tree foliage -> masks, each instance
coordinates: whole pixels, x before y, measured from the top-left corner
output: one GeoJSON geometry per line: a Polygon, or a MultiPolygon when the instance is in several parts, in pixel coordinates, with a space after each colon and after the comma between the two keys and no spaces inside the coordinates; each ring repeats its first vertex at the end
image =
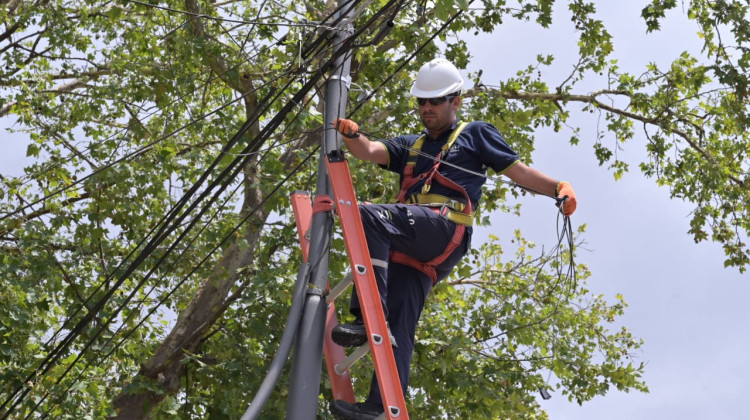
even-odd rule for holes
{"type": "MultiPolygon", "coordinates": [[[[333,51],[329,36],[336,28],[335,1],[254,2],[179,0],[160,1],[0,0],[0,116],[29,139],[23,175],[2,174],[0,197],[0,414],[19,419],[35,412],[56,418],[118,417],[238,418],[250,401],[279,345],[299,258],[287,197],[292,190],[313,190],[317,144],[322,133],[323,81],[333,51]]],[[[677,198],[694,203],[690,233],[697,242],[712,239],[725,247],[727,265],[744,271],[748,264],[747,111],[748,37],[747,4],[721,1],[643,1],[642,17],[648,31],[658,31],[668,12],[680,6],[697,27],[705,48],[700,58],[684,52],[665,67],[650,64],[640,75],[623,72],[612,57],[613,41],[593,2],[541,0],[413,3],[376,1],[355,3],[352,82],[360,94],[350,95],[349,112],[377,138],[418,130],[418,120],[403,117],[414,107],[407,96],[411,73],[424,61],[442,54],[463,68],[473,60],[469,47],[458,35],[463,31],[490,32],[507,20],[524,20],[531,30],[552,25],[554,8],[566,8],[578,37],[578,65],[561,85],[550,86],[543,71],[555,58],[543,55],[494,87],[475,74],[462,116],[494,123],[526,160],[531,160],[537,128],[563,129],[574,112],[600,112],[608,123],[592,151],[618,177],[631,166],[617,158],[615,149],[641,132],[647,139],[648,162],[632,162],[677,198]],[[600,91],[578,92],[582,81],[606,76],[600,91]]],[[[580,404],[613,388],[644,391],[643,367],[632,359],[641,343],[625,329],[611,327],[626,307],[620,296],[613,305],[585,289],[586,265],[576,265],[578,284],[559,280],[560,260],[539,251],[517,234],[515,255],[506,257],[497,241],[477,246],[449,280],[434,290],[419,329],[409,407],[425,418],[545,418],[536,398],[538,389],[556,389],[580,404]]],[[[362,199],[385,199],[393,194],[392,181],[371,182],[371,167],[353,162],[353,176],[362,199]]],[[[503,183],[488,185],[480,222],[488,224],[490,211],[516,211],[503,183]]],[[[264,413],[270,418],[283,418],[288,377],[283,378],[264,413]]],[[[335,238],[332,277],[346,270],[340,240],[335,238]]],[[[368,385],[366,365],[358,370],[360,392],[368,385]]],[[[574,128],[571,144],[583,143],[574,128]]],[[[321,401],[327,397],[327,384],[322,384],[321,401]]]]}

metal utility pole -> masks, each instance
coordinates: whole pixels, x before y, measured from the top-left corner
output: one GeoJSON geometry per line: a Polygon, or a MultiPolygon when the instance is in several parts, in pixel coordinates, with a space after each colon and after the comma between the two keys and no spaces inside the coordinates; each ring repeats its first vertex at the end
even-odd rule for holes
{"type": "MultiPolygon", "coordinates": [[[[314,213],[312,218],[308,261],[311,269],[301,320],[297,331],[291,375],[290,392],[287,404],[287,418],[298,420],[316,420],[321,373],[326,310],[327,306],[323,293],[327,288],[329,265],[329,251],[328,247],[332,233],[333,220],[329,212],[314,213]]],[[[345,115],[345,111],[349,88],[351,54],[348,50],[335,60],[331,74],[326,84],[324,128],[316,189],[316,196],[333,196],[325,163],[327,154],[339,148],[337,133],[333,128],[336,117],[345,115]]],[[[336,31],[333,41],[334,55],[352,31],[350,21],[352,7],[347,6],[353,0],[340,0],[339,9],[341,14],[338,20],[347,26],[336,31]]]]}

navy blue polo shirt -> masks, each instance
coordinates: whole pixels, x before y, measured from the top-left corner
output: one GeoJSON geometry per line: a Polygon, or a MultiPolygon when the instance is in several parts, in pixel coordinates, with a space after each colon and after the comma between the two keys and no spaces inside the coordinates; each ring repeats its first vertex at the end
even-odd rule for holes
{"type": "MultiPolygon", "coordinates": [[[[445,163],[441,163],[438,170],[443,175],[452,180],[464,188],[472,201],[472,208],[476,209],[481,196],[481,189],[487,178],[462,170],[461,168],[477,173],[485,174],[488,167],[500,174],[520,160],[518,154],[511,149],[497,129],[487,122],[471,122],[462,131],[444,159],[445,163]]],[[[403,181],[403,172],[408,159],[408,153],[420,135],[402,135],[383,142],[388,152],[389,160],[383,168],[400,174],[400,180],[403,181]]],[[[454,121],[450,128],[443,133],[436,139],[431,138],[426,129],[422,132],[426,137],[420,152],[433,158],[420,154],[417,158],[414,174],[416,176],[430,170],[434,163],[434,159],[457,126],[458,121],[454,121]]],[[[466,201],[462,194],[438,184],[433,180],[430,192],[462,201],[466,201]]],[[[407,196],[416,193],[420,193],[424,182],[419,182],[409,190],[407,196]]]]}

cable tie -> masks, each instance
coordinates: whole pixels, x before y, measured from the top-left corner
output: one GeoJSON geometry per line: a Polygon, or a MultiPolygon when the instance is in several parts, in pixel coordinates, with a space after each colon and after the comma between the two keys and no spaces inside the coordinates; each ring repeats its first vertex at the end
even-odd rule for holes
{"type": "Polygon", "coordinates": [[[326,297],[329,293],[328,289],[322,289],[317,287],[312,283],[308,283],[307,294],[310,295],[314,295],[322,297],[326,297]]]}

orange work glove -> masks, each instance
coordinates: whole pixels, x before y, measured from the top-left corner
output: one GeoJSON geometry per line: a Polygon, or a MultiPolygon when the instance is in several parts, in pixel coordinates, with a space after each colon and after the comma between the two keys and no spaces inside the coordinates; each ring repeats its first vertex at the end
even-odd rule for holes
{"type": "Polygon", "coordinates": [[[569,216],[573,214],[576,209],[577,205],[577,201],[575,193],[570,183],[566,181],[561,181],[563,182],[558,183],[556,190],[556,197],[561,198],[568,197],[562,204],[562,211],[565,216],[569,216]]]}
{"type": "Polygon", "coordinates": [[[346,119],[338,118],[335,123],[336,128],[344,137],[352,139],[357,138],[361,135],[358,132],[358,124],[351,120],[346,119]]]}

